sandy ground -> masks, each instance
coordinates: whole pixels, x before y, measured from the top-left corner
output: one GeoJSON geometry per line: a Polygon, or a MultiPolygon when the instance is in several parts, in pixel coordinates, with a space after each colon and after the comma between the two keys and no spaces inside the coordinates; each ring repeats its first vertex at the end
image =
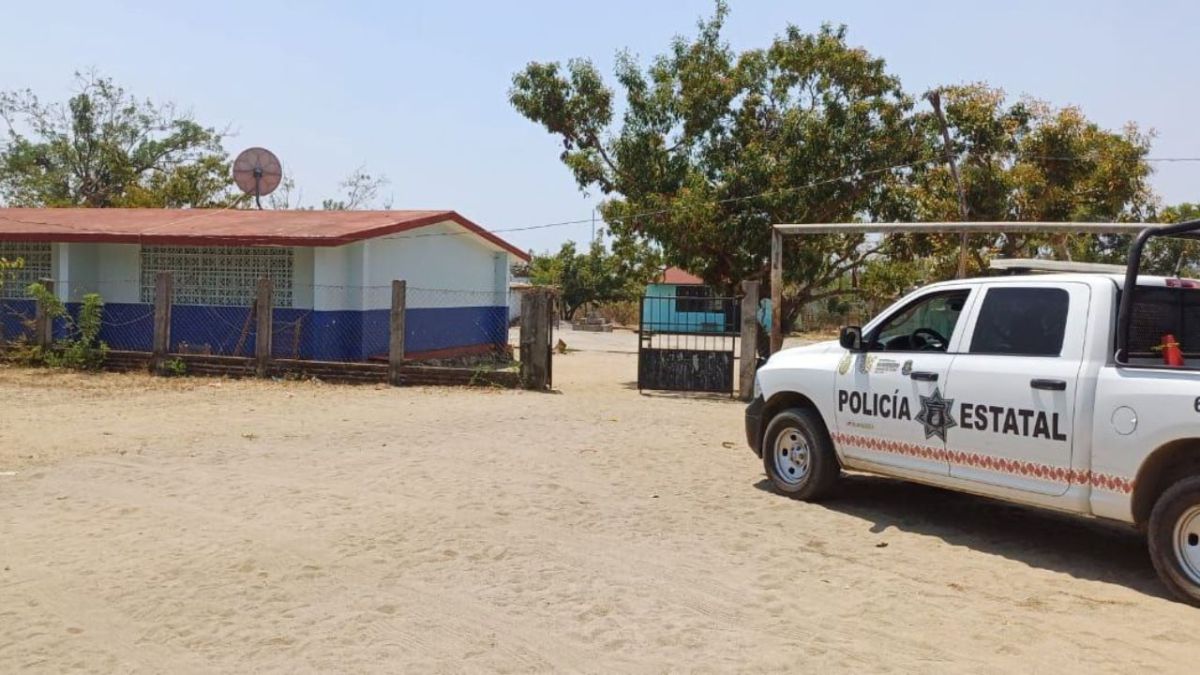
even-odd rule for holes
{"type": "Polygon", "coordinates": [[[1139,538],[1125,530],[884,479],[852,476],[837,500],[818,506],[795,502],[766,491],[760,462],[744,447],[740,404],[727,400],[639,394],[634,387],[635,360],[630,337],[563,335],[574,351],[554,363],[559,393],[384,388],[112,375],[86,376],[0,368],[0,670],[137,672],[366,671],[589,671],[1025,672],[1140,671],[1196,672],[1200,612],[1164,599],[1139,538]]]}

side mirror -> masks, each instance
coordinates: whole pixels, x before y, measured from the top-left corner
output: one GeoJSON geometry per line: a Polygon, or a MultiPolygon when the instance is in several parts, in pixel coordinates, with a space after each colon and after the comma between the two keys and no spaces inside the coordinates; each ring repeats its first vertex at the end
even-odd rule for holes
{"type": "Polygon", "coordinates": [[[839,339],[839,343],[841,347],[852,352],[859,352],[863,351],[862,336],[862,331],[861,327],[855,326],[845,326],[841,328],[839,339]]]}

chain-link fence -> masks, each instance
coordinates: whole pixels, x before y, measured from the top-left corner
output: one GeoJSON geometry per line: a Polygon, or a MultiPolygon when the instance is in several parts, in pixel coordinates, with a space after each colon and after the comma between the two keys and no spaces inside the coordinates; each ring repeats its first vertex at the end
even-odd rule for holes
{"type": "MultiPolygon", "coordinates": [[[[271,357],[278,359],[344,362],[388,362],[391,340],[393,286],[389,285],[343,285],[295,284],[284,294],[272,289],[270,313],[271,357]]],[[[400,303],[404,306],[404,352],[406,361],[448,366],[508,363],[514,359],[509,335],[507,293],[484,290],[409,287],[400,303]]],[[[215,289],[207,296],[190,287],[185,295],[176,288],[170,308],[170,354],[254,357],[262,328],[256,280],[237,279],[238,288],[215,289]]],[[[91,284],[86,292],[99,287],[105,301],[99,338],[113,351],[152,352],[155,342],[155,280],[138,279],[121,282],[110,280],[91,284]]],[[[7,342],[35,340],[37,304],[22,288],[18,293],[8,287],[10,297],[0,297],[0,339],[7,342]]],[[[76,315],[86,293],[82,287],[56,282],[52,286],[72,317],[76,315]]],[[[65,337],[65,320],[55,325],[55,337],[65,337]]]]}
{"type": "Polygon", "coordinates": [[[386,362],[389,354],[392,289],[391,285],[347,286],[332,285],[297,286],[293,293],[293,307],[276,305],[272,314],[272,356],[276,358],[347,362],[386,362]]]}
{"type": "Polygon", "coordinates": [[[208,298],[193,285],[185,294],[164,292],[173,285],[166,275],[152,279],[95,282],[87,285],[49,282],[45,285],[56,299],[42,306],[24,290],[20,297],[0,297],[0,352],[10,359],[41,358],[38,346],[59,345],[82,336],[81,309],[95,288],[103,301],[98,338],[108,349],[107,366],[125,370],[157,365],[163,373],[181,362],[187,372],[242,375],[290,374],[351,381],[390,381],[397,384],[475,384],[544,388],[550,384],[550,344],[531,345],[549,339],[552,293],[540,293],[528,298],[542,304],[530,316],[544,315],[545,325],[534,319],[529,326],[509,328],[507,292],[396,285],[347,285],[293,284],[286,293],[276,294],[266,281],[247,290],[245,278],[234,281],[239,287],[218,289],[208,298]],[[516,348],[523,330],[532,329],[528,362],[518,369],[516,348]],[[269,339],[270,350],[265,362],[258,348],[269,339]],[[53,316],[60,304],[67,311],[52,322],[43,317],[53,316]],[[393,336],[393,326],[403,324],[403,337],[393,336]],[[165,343],[164,354],[154,354],[165,343]],[[400,364],[392,357],[401,353],[400,364]]]}
{"type": "Polygon", "coordinates": [[[407,290],[406,335],[406,354],[415,359],[437,362],[453,362],[465,360],[503,361],[513,358],[513,351],[510,346],[507,304],[504,295],[486,291],[423,288],[410,286],[407,290]]]}
{"type": "Polygon", "coordinates": [[[171,306],[169,351],[180,354],[234,356],[248,357],[254,355],[257,332],[257,322],[253,306],[185,304],[177,304],[171,306]]]}
{"type": "Polygon", "coordinates": [[[3,349],[6,344],[18,342],[30,342],[34,339],[36,306],[33,300],[13,298],[0,298],[0,349],[3,349]]]}
{"type": "Polygon", "coordinates": [[[154,309],[153,304],[139,303],[111,303],[106,305],[102,314],[101,328],[99,338],[113,350],[142,352],[151,351],[153,344],[154,309]]]}

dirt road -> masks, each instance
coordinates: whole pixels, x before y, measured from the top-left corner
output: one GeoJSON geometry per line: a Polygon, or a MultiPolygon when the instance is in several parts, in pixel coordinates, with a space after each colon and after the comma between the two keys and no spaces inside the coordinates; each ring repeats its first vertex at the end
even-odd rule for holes
{"type": "Polygon", "coordinates": [[[1164,599],[1139,538],[1124,530],[883,479],[853,476],[835,502],[807,506],[767,492],[760,465],[744,446],[740,405],[731,401],[640,395],[631,384],[636,367],[625,338],[580,338],[567,343],[587,348],[556,360],[557,394],[75,375],[0,369],[0,657],[3,670],[157,672],[224,671],[590,672],[735,671],[1192,671],[1200,659],[1199,612],[1164,599]]]}

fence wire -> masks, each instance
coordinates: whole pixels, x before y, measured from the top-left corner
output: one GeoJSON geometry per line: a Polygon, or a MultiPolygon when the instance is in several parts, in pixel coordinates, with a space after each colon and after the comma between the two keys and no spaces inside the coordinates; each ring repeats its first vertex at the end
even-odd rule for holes
{"type": "Polygon", "coordinates": [[[257,324],[253,306],[232,306],[181,304],[171,306],[170,352],[182,354],[233,356],[249,357],[254,355],[257,324]]]}
{"type": "Polygon", "coordinates": [[[509,335],[508,310],[506,296],[488,291],[458,290],[409,287],[407,291],[406,334],[406,352],[413,358],[438,360],[474,357],[486,360],[503,361],[512,359],[509,335]]]}
{"type": "MultiPolygon", "coordinates": [[[[273,358],[347,362],[387,362],[391,340],[392,284],[364,285],[295,284],[288,293],[274,293],[270,316],[273,358]]],[[[503,365],[512,360],[507,293],[488,290],[430,288],[409,285],[405,298],[405,360],[448,365],[485,363],[503,365]]],[[[256,355],[260,313],[257,303],[256,281],[244,290],[232,294],[227,287],[207,300],[191,292],[186,303],[172,302],[171,310],[169,352],[180,354],[250,357],[256,355]],[[242,304],[219,304],[236,297],[242,304]]],[[[150,352],[154,344],[155,307],[153,294],[138,290],[146,280],[100,280],[86,287],[56,282],[55,289],[72,315],[76,314],[85,294],[98,290],[105,301],[100,338],[112,350],[150,352]]],[[[24,297],[0,298],[0,341],[34,340],[35,301],[24,297]]]]}
{"type": "Polygon", "coordinates": [[[35,332],[34,323],[36,308],[33,300],[15,299],[0,299],[0,350],[4,349],[8,344],[33,341],[35,332]]]}
{"type": "Polygon", "coordinates": [[[152,351],[153,345],[154,305],[139,303],[113,303],[104,307],[99,338],[111,349],[125,351],[152,351]]]}

